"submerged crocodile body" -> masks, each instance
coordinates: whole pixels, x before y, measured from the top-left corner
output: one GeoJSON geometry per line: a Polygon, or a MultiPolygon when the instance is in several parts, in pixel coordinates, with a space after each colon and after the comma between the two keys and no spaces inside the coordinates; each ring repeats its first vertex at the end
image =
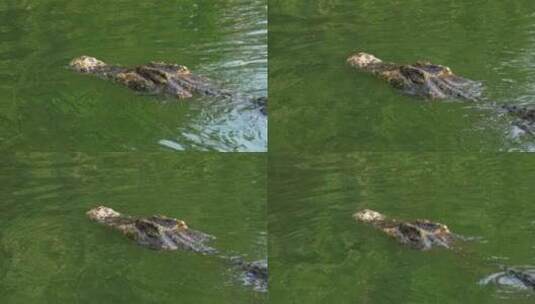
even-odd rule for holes
{"type": "MultiPolygon", "coordinates": [[[[234,95],[230,92],[219,88],[206,78],[192,73],[186,66],[161,62],[151,62],[147,64],[131,67],[125,67],[114,65],[110,65],[96,58],[88,56],[80,56],[72,60],[69,64],[70,68],[80,73],[95,75],[101,78],[119,83],[133,90],[148,94],[168,95],[179,99],[190,98],[196,94],[203,96],[225,97],[228,98],[234,95]]],[[[262,113],[266,114],[267,97],[261,97],[259,98],[251,98],[253,104],[258,104],[262,113]]]]}
{"type": "Polygon", "coordinates": [[[494,284],[499,287],[507,287],[519,289],[528,289],[535,290],[535,267],[511,267],[509,268],[505,268],[504,271],[492,274],[481,280],[479,284],[486,285],[490,283],[494,284]]]}
{"type": "Polygon", "coordinates": [[[395,219],[391,219],[376,211],[365,209],[354,214],[353,217],[358,221],[369,224],[394,238],[399,242],[412,248],[423,250],[428,250],[434,247],[441,247],[450,248],[457,236],[451,233],[447,226],[443,224],[426,220],[404,221],[400,221],[395,219]]]}
{"type": "Polygon", "coordinates": [[[231,258],[232,263],[238,267],[242,272],[241,279],[246,286],[252,286],[255,290],[265,292],[268,288],[268,265],[267,260],[259,260],[251,262],[244,261],[240,256],[231,258]]]}
{"type": "Polygon", "coordinates": [[[219,254],[218,250],[208,245],[208,243],[216,238],[214,236],[189,228],[187,224],[182,220],[168,217],[161,215],[157,215],[146,217],[134,217],[122,214],[108,207],[100,206],[89,210],[86,214],[90,219],[99,223],[113,228],[121,232],[129,238],[136,241],[139,245],[158,250],[186,250],[205,255],[210,255],[217,256],[226,260],[230,259],[242,274],[242,278],[245,285],[254,286],[255,290],[260,291],[267,291],[268,268],[267,263],[262,261],[248,262],[239,257],[230,258],[219,254]]]}
{"type": "Polygon", "coordinates": [[[528,106],[506,105],[502,105],[501,109],[508,113],[512,115],[516,118],[514,125],[524,132],[535,136],[535,106],[528,106]]]}
{"type": "MultiPolygon", "coordinates": [[[[417,62],[413,64],[400,64],[385,62],[371,54],[360,52],[350,56],[347,60],[348,64],[353,67],[372,74],[386,81],[395,88],[399,89],[408,94],[422,97],[433,100],[440,99],[445,99],[471,101],[481,101],[483,88],[482,83],[461,77],[453,73],[451,69],[448,67],[427,62],[417,62]]],[[[535,134],[535,109],[510,105],[502,105],[501,110],[507,112],[517,119],[514,124],[527,133],[535,134]]]]}

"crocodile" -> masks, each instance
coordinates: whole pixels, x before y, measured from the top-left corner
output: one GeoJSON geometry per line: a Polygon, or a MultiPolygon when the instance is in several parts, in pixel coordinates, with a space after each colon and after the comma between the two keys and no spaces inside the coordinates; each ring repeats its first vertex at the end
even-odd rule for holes
{"type": "Polygon", "coordinates": [[[499,287],[509,287],[517,289],[528,289],[535,290],[535,267],[525,266],[520,267],[504,267],[503,271],[492,274],[480,280],[480,285],[486,285],[490,283],[494,284],[499,287]]]}
{"type": "Polygon", "coordinates": [[[428,250],[434,247],[438,247],[451,248],[453,243],[459,236],[451,232],[446,225],[427,220],[402,221],[395,219],[391,219],[376,211],[368,209],[364,209],[355,213],[353,216],[357,221],[369,224],[385,233],[389,236],[394,238],[399,242],[412,248],[422,250],[428,250]]]}
{"type": "MultiPolygon", "coordinates": [[[[385,62],[371,54],[363,52],[359,52],[352,55],[347,59],[347,63],[351,66],[359,70],[367,72],[387,82],[393,87],[402,91],[407,94],[421,97],[431,100],[457,100],[473,102],[483,101],[483,86],[481,82],[464,78],[453,73],[449,67],[425,61],[421,61],[411,64],[400,64],[385,62]]],[[[524,106],[506,105],[500,106],[499,111],[507,113],[516,118],[514,125],[529,134],[535,135],[535,109],[524,106]]]]}
{"type": "Polygon", "coordinates": [[[424,61],[420,61],[413,64],[402,65],[393,63],[385,62],[371,54],[360,52],[349,57],[346,62],[351,66],[370,73],[386,81],[394,87],[403,91],[407,94],[421,96],[430,99],[461,99],[471,101],[476,101],[481,98],[482,88],[482,83],[461,77],[454,74],[449,67],[439,65],[424,61]]]}
{"type": "MultiPolygon", "coordinates": [[[[147,94],[162,95],[171,96],[178,99],[184,99],[193,97],[195,95],[225,98],[230,98],[236,95],[229,91],[220,88],[208,79],[193,73],[184,65],[162,62],[153,61],[146,64],[130,67],[125,67],[117,65],[111,65],[94,57],[84,55],[73,59],[69,62],[69,67],[73,70],[80,73],[94,75],[103,79],[110,80],[123,85],[135,91],[147,94]]],[[[256,98],[250,97],[251,103],[258,106],[261,114],[267,114],[265,107],[267,103],[267,97],[262,97],[256,98]]]]}
{"type": "Polygon", "coordinates": [[[214,236],[189,228],[185,221],[161,215],[156,215],[145,217],[135,217],[122,214],[108,207],[103,206],[99,206],[91,209],[86,213],[90,220],[113,228],[119,231],[142,246],[156,250],[182,250],[207,255],[215,256],[226,260],[230,260],[242,274],[241,276],[245,285],[252,286],[258,291],[267,291],[268,267],[266,262],[257,261],[253,262],[247,262],[241,257],[230,257],[220,254],[218,250],[209,245],[210,241],[216,240],[214,236]]]}
{"type": "Polygon", "coordinates": [[[203,254],[216,254],[217,250],[207,245],[208,242],[215,239],[214,236],[189,228],[187,224],[182,220],[159,215],[138,218],[124,215],[108,207],[100,206],[87,211],[87,216],[92,220],[105,225],[109,226],[118,230],[131,239],[135,240],[139,245],[146,246],[152,249],[161,250],[187,250],[203,254]]]}
{"type": "MultiPolygon", "coordinates": [[[[468,238],[451,232],[447,226],[443,224],[426,220],[403,221],[388,218],[384,215],[376,211],[368,209],[364,209],[355,213],[353,216],[357,221],[370,224],[375,228],[381,230],[389,236],[394,238],[399,242],[412,248],[424,251],[436,247],[441,247],[451,249],[456,240],[470,240],[475,238],[468,238]]],[[[484,285],[493,284],[499,287],[507,287],[517,289],[526,289],[535,290],[535,267],[529,266],[517,267],[502,267],[503,271],[491,274],[479,281],[479,284],[484,285]]]]}
{"type": "Polygon", "coordinates": [[[81,73],[95,75],[101,78],[114,81],[123,85],[133,90],[145,93],[170,95],[179,99],[190,98],[196,93],[205,96],[229,96],[230,93],[219,89],[207,79],[192,73],[185,65],[173,64],[162,62],[151,62],[147,64],[131,67],[125,67],[114,65],[110,65],[96,58],[84,55],[73,59],[68,65],[74,70],[81,73]]]}

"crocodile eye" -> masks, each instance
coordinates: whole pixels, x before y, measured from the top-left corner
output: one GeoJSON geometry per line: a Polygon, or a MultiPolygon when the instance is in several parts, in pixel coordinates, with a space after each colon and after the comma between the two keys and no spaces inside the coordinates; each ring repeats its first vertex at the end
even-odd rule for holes
{"type": "Polygon", "coordinates": [[[180,66],[179,71],[181,73],[190,73],[189,69],[185,66],[180,66]]]}

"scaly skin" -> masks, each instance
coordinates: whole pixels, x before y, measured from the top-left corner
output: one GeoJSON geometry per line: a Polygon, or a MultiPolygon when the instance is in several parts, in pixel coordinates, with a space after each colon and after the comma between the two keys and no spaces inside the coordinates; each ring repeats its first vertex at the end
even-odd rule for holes
{"type": "Polygon", "coordinates": [[[203,254],[216,254],[217,250],[205,244],[216,237],[194,230],[190,229],[184,221],[159,215],[139,218],[123,215],[110,208],[100,206],[87,212],[88,217],[92,220],[118,230],[131,239],[135,240],[139,245],[146,246],[152,249],[161,250],[188,250],[203,254]]]}
{"type": "Polygon", "coordinates": [[[108,65],[104,62],[93,57],[86,56],[82,56],[72,60],[69,65],[75,71],[82,73],[95,75],[99,77],[117,82],[133,90],[145,93],[170,95],[179,99],[189,98],[196,94],[207,96],[231,96],[228,92],[218,89],[205,78],[192,74],[186,66],[175,64],[170,64],[162,62],[152,62],[147,64],[129,68],[125,67],[108,65]]]}
{"type": "Polygon", "coordinates": [[[370,73],[388,82],[394,87],[412,95],[420,96],[431,99],[462,99],[470,101],[475,101],[479,100],[481,93],[481,84],[477,82],[457,76],[448,67],[427,62],[419,62],[412,64],[401,65],[392,63],[385,63],[380,59],[370,54],[360,52],[349,57],[347,61],[351,66],[370,73]]]}

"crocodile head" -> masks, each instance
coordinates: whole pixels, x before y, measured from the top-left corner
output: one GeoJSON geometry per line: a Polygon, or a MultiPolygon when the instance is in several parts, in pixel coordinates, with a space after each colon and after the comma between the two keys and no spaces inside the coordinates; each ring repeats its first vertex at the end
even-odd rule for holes
{"type": "Polygon", "coordinates": [[[373,55],[368,53],[363,52],[359,52],[351,56],[347,59],[347,62],[352,66],[364,69],[369,66],[375,64],[382,63],[382,60],[381,60],[373,55]]]}
{"type": "Polygon", "coordinates": [[[107,66],[107,64],[102,61],[97,59],[93,57],[87,56],[84,55],[73,59],[69,64],[70,67],[74,70],[78,72],[86,73],[90,73],[94,72],[103,67],[107,66]]]}
{"type": "Polygon", "coordinates": [[[353,216],[356,220],[366,223],[374,223],[381,222],[385,220],[385,216],[379,212],[368,209],[364,209],[355,213],[353,216]]]}
{"type": "Polygon", "coordinates": [[[117,218],[121,216],[121,214],[110,208],[102,206],[99,206],[88,211],[86,214],[90,219],[101,223],[104,223],[110,219],[115,218],[117,218]]]}

